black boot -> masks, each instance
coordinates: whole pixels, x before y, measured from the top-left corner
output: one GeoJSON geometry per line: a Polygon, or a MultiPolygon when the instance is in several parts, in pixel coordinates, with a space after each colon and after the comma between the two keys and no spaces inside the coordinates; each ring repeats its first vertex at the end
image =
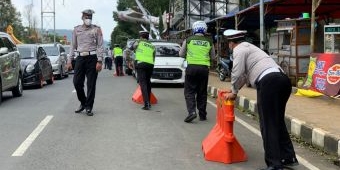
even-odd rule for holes
{"type": "Polygon", "coordinates": [[[147,102],[143,105],[145,106],[141,108],[144,110],[150,110],[151,108],[151,104],[148,102],[147,102]]]}
{"type": "Polygon", "coordinates": [[[186,117],[184,121],[187,123],[189,123],[197,117],[197,114],[194,112],[190,113],[189,113],[187,117],[186,117]]]}
{"type": "Polygon", "coordinates": [[[78,109],[74,111],[76,112],[74,113],[79,113],[83,111],[84,109],[85,111],[85,106],[84,105],[80,105],[78,109]]]}

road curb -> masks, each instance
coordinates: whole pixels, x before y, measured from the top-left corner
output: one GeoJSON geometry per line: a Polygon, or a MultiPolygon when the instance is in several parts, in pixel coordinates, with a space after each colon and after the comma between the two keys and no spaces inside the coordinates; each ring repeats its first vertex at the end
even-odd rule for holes
{"type": "MultiPolygon", "coordinates": [[[[314,125],[306,123],[305,121],[299,120],[291,116],[286,115],[285,120],[288,132],[294,136],[313,146],[322,150],[331,155],[335,155],[340,156],[340,139],[334,135],[314,125]]],[[[257,105],[257,101],[251,100],[244,96],[237,96],[237,99],[235,101],[235,107],[247,112],[247,113],[251,112],[250,113],[258,118],[257,105]]],[[[211,97],[216,98],[218,93],[219,89],[208,84],[208,93],[211,97]]],[[[293,87],[292,93],[296,92],[297,88],[293,87]]]]}

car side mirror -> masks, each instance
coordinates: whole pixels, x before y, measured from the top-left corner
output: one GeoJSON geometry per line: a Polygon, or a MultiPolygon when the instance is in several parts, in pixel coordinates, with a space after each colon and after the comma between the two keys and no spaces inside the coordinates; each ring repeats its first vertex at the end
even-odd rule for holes
{"type": "Polygon", "coordinates": [[[0,50],[0,54],[7,54],[8,52],[8,48],[6,47],[1,47],[0,50]]]}

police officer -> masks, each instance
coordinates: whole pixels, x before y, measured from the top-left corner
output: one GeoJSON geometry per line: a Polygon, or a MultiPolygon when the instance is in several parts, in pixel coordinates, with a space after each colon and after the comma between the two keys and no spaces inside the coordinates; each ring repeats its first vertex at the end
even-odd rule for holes
{"type": "Polygon", "coordinates": [[[265,154],[265,160],[267,167],[261,170],[282,170],[287,166],[293,166],[298,165],[293,145],[287,130],[284,119],[286,104],[291,94],[292,86],[289,78],[269,55],[259,48],[252,44],[245,42],[245,37],[246,31],[232,30],[227,30],[223,33],[227,38],[229,47],[233,52],[233,60],[234,64],[232,69],[231,80],[231,91],[224,97],[233,101],[236,97],[239,90],[248,82],[257,89],[257,102],[260,122],[260,126],[265,154]]]}
{"type": "Polygon", "coordinates": [[[115,46],[113,50],[113,54],[115,65],[116,71],[116,75],[119,76],[123,76],[123,52],[122,48],[120,48],[119,44],[115,44],[115,46]]]}
{"type": "Polygon", "coordinates": [[[144,107],[141,108],[144,110],[149,110],[151,107],[150,99],[151,91],[151,81],[150,81],[152,74],[154,65],[155,55],[155,48],[153,44],[152,44],[148,41],[149,37],[149,32],[145,31],[140,31],[139,33],[141,38],[132,45],[132,50],[135,49],[135,59],[136,63],[135,67],[137,71],[137,77],[141,90],[144,102],[144,107]]]}
{"type": "Polygon", "coordinates": [[[90,9],[86,10],[82,11],[82,16],[83,24],[75,27],[73,31],[71,48],[68,61],[68,68],[72,69],[71,62],[74,58],[76,52],[77,54],[76,62],[74,70],[74,77],[73,81],[77,94],[78,99],[80,102],[80,106],[74,113],[79,113],[86,109],[87,116],[93,116],[92,110],[94,102],[96,86],[96,83],[98,72],[100,72],[102,68],[103,52],[103,37],[102,33],[101,28],[95,25],[91,24],[94,11],[90,9]],[[87,94],[85,94],[84,88],[85,76],[87,79],[87,94]]]}
{"type": "Polygon", "coordinates": [[[188,65],[186,69],[185,77],[184,92],[188,114],[184,121],[189,123],[197,117],[196,108],[197,107],[199,113],[200,121],[205,121],[207,114],[206,110],[207,100],[207,91],[210,62],[215,56],[215,52],[213,43],[212,39],[204,36],[207,30],[207,26],[205,22],[201,21],[195,21],[192,26],[193,36],[191,36],[185,40],[183,42],[179,55],[186,58],[188,65]]]}

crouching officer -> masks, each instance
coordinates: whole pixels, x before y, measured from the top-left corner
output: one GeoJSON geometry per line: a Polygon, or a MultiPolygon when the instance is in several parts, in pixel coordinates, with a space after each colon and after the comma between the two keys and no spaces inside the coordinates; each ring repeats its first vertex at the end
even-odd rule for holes
{"type": "Polygon", "coordinates": [[[199,112],[199,116],[201,121],[206,120],[207,112],[206,113],[207,97],[207,90],[209,73],[210,61],[215,55],[214,47],[212,39],[204,36],[207,30],[207,26],[205,22],[201,21],[193,22],[192,30],[194,35],[189,37],[183,43],[179,55],[186,58],[188,65],[186,69],[185,77],[184,92],[188,114],[184,121],[188,123],[195,119],[197,116],[196,109],[196,105],[199,112]]]}
{"type": "Polygon", "coordinates": [[[135,49],[135,53],[136,61],[135,69],[137,70],[137,77],[141,90],[144,102],[144,107],[141,109],[148,110],[151,108],[150,100],[151,90],[151,81],[150,81],[152,74],[154,65],[155,55],[155,48],[153,44],[152,44],[148,41],[149,37],[149,32],[145,31],[141,31],[139,32],[140,36],[140,40],[136,41],[132,46],[132,50],[135,49]]]}
{"type": "Polygon", "coordinates": [[[113,50],[114,62],[115,62],[116,74],[118,76],[123,76],[123,52],[122,48],[120,48],[119,44],[115,44],[115,46],[113,50]]]}
{"type": "Polygon", "coordinates": [[[102,33],[101,28],[95,25],[91,24],[94,11],[90,9],[82,11],[82,16],[83,24],[75,27],[73,31],[71,48],[67,66],[70,69],[72,69],[71,61],[74,59],[75,53],[77,53],[76,64],[75,63],[73,83],[76,90],[78,99],[80,102],[80,106],[74,113],[79,113],[86,109],[87,116],[93,116],[92,110],[94,102],[96,87],[96,82],[98,74],[102,69],[103,51],[103,37],[102,33]],[[85,76],[87,79],[87,94],[85,94],[84,88],[85,76]],[[78,52],[74,52],[75,49],[78,52]]]}

